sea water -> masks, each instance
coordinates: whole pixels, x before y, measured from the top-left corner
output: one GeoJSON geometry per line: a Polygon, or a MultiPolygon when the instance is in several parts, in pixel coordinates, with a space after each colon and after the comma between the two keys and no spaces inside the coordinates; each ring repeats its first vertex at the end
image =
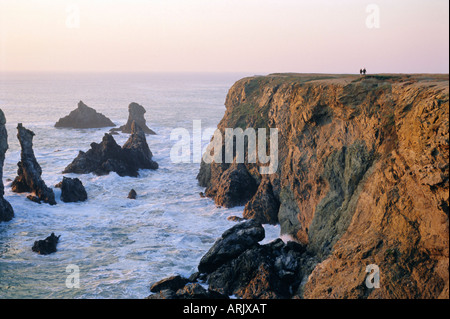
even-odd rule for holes
{"type": "MultiPolygon", "coordinates": [[[[17,73],[13,74],[0,74],[0,107],[6,115],[9,149],[6,154],[4,170],[5,197],[14,208],[15,216],[10,222],[0,223],[0,298],[143,298],[149,295],[150,283],[175,274],[187,276],[196,271],[199,260],[223,232],[234,225],[227,217],[233,215],[242,216],[243,207],[228,209],[217,207],[211,199],[199,197],[199,193],[205,190],[197,184],[198,163],[172,163],[169,152],[176,142],[169,138],[174,128],[185,128],[192,132],[193,120],[200,120],[203,129],[217,126],[225,111],[224,103],[228,89],[244,74],[85,74],[17,73]],[[63,177],[62,171],[77,155],[79,150],[88,151],[92,142],[100,143],[103,136],[109,129],[65,129],[53,127],[57,120],[76,108],[80,100],[107,116],[118,126],[127,123],[128,106],[132,101],[143,105],[146,110],[147,125],[158,135],[147,135],[147,142],[159,166],[158,170],[140,170],[138,178],[120,177],[114,173],[104,176],[67,174],[63,176],[79,177],[88,192],[87,202],[65,203],[60,200],[60,189],[54,187],[63,177]],[[16,136],[18,122],[35,133],[33,143],[35,155],[43,171],[42,178],[55,192],[57,205],[37,204],[26,199],[26,195],[11,192],[11,181],[15,178],[20,157],[20,146],[16,136]],[[45,238],[53,232],[61,236],[56,253],[45,256],[31,251],[34,241],[45,238]],[[79,270],[79,289],[66,284],[66,279],[74,273],[67,272],[74,264],[79,270]],[[136,200],[127,199],[128,192],[134,188],[138,195],[136,200]]],[[[266,225],[266,243],[279,236],[279,227],[266,225]]],[[[120,146],[129,138],[127,134],[113,135],[120,146]]],[[[208,137],[202,142],[206,147],[208,137]]]]}

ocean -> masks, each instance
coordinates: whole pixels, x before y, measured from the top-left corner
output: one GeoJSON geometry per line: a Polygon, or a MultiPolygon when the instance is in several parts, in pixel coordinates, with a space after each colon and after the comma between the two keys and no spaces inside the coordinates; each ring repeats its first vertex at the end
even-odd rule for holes
{"type": "MultiPolygon", "coordinates": [[[[229,88],[239,79],[250,74],[91,74],[17,73],[12,74],[0,74],[0,107],[6,115],[9,148],[6,154],[4,169],[5,198],[13,207],[15,216],[10,222],[0,223],[0,298],[111,298],[118,299],[141,298],[148,296],[150,283],[175,274],[187,276],[196,271],[199,260],[223,232],[235,224],[226,218],[233,215],[242,216],[243,207],[228,209],[217,207],[211,199],[199,197],[199,193],[204,190],[197,183],[198,163],[172,163],[169,152],[176,142],[169,137],[175,128],[184,128],[192,132],[193,120],[200,120],[203,129],[215,128],[225,112],[224,102],[229,88]],[[121,177],[114,173],[104,176],[67,174],[63,176],[80,178],[87,191],[89,200],[78,203],[65,203],[60,200],[60,189],[54,187],[63,177],[62,171],[77,155],[79,150],[88,151],[92,142],[100,142],[103,136],[111,128],[95,129],[63,129],[53,127],[57,120],[76,108],[80,100],[108,117],[118,126],[126,123],[129,103],[135,102],[145,106],[147,125],[158,134],[146,138],[159,169],[155,171],[141,169],[139,178],[121,177]],[[20,157],[20,147],[17,136],[17,123],[21,123],[36,134],[33,141],[35,155],[43,171],[42,178],[55,192],[57,205],[37,204],[26,199],[26,194],[11,193],[11,181],[15,178],[20,157]],[[48,237],[52,232],[61,236],[56,253],[44,256],[31,251],[34,241],[48,237]],[[65,285],[74,264],[79,270],[79,288],[65,285]],[[139,194],[136,200],[127,199],[128,192],[133,188],[139,194]]],[[[279,227],[266,225],[266,242],[279,237],[279,227]]],[[[119,145],[123,145],[129,134],[113,135],[119,145]]],[[[210,139],[207,135],[202,143],[205,147],[210,139]]]]}

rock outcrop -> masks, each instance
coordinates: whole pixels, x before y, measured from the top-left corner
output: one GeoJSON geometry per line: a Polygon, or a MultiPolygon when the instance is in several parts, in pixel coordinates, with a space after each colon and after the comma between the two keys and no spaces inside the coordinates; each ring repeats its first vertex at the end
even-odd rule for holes
{"type": "Polygon", "coordinates": [[[273,193],[272,186],[269,179],[263,179],[260,184],[256,193],[246,205],[243,213],[243,217],[247,219],[253,219],[258,221],[263,224],[271,224],[273,225],[278,224],[278,213],[280,204],[277,199],[273,193]]]}
{"type": "Polygon", "coordinates": [[[98,112],[94,109],[88,106],[81,101],[80,101],[77,108],[71,112],[66,116],[60,119],[56,122],[55,127],[64,128],[93,128],[114,127],[115,125],[111,120],[104,115],[98,112]]]}
{"type": "Polygon", "coordinates": [[[8,201],[3,198],[4,194],[3,173],[3,167],[5,158],[5,154],[8,148],[7,137],[7,132],[5,127],[6,119],[2,110],[0,108],[0,222],[7,221],[11,220],[14,216],[14,211],[12,207],[8,201]]]}
{"type": "MultiPolygon", "coordinates": [[[[449,126],[448,75],[369,75],[364,77],[333,75],[274,74],[269,76],[248,78],[238,81],[229,91],[226,101],[226,112],[218,127],[223,134],[226,128],[278,128],[278,166],[275,174],[261,175],[258,169],[259,164],[245,163],[239,167],[239,176],[244,176],[240,182],[250,185],[249,176],[256,184],[247,195],[234,191],[239,183],[235,177],[236,164],[218,163],[202,163],[198,178],[200,185],[206,187],[205,194],[221,205],[231,206],[246,204],[246,217],[256,216],[255,207],[272,207],[267,211],[274,211],[279,204],[277,217],[282,233],[290,235],[307,247],[307,253],[316,260],[316,265],[306,267],[301,263],[298,271],[303,273],[304,283],[297,289],[297,296],[303,298],[449,298],[449,126]],[[371,289],[365,285],[366,267],[375,263],[381,271],[381,288],[371,289]],[[267,200],[273,204],[262,204],[267,200]]],[[[261,267],[260,276],[268,274],[267,267],[261,267]]],[[[255,279],[254,290],[261,288],[255,279]]]]}
{"type": "Polygon", "coordinates": [[[42,170],[34,155],[32,139],[33,141],[34,132],[23,127],[20,122],[17,127],[18,131],[18,137],[21,147],[21,160],[17,163],[18,167],[17,176],[12,183],[12,191],[18,193],[34,193],[37,198],[42,202],[52,205],[56,205],[55,196],[53,190],[46,186],[45,182],[41,179],[42,170]]]}
{"type": "Polygon", "coordinates": [[[305,252],[305,246],[292,242],[284,243],[280,238],[266,245],[258,244],[265,236],[265,231],[261,224],[252,219],[238,224],[228,230],[217,240],[213,246],[203,257],[198,266],[199,273],[191,274],[190,278],[184,278],[178,275],[164,279],[152,285],[150,291],[154,294],[149,297],[153,299],[193,299],[197,298],[210,299],[227,299],[231,294],[241,298],[252,299],[276,299],[292,297],[299,286],[303,275],[301,265],[309,258],[305,252]]]}
{"type": "Polygon", "coordinates": [[[244,205],[253,197],[257,190],[257,184],[254,178],[248,173],[247,169],[243,163],[238,164],[234,163],[221,173],[222,174],[219,183],[213,185],[207,189],[205,195],[209,197],[214,197],[216,204],[227,208],[237,206],[244,205]]]}
{"type": "Polygon", "coordinates": [[[53,233],[51,233],[51,235],[46,238],[47,239],[35,241],[33,246],[32,247],[32,251],[42,255],[47,255],[53,253],[57,251],[56,247],[58,242],[61,235],[57,236],[53,233]]]}
{"type": "Polygon", "coordinates": [[[126,143],[121,148],[116,142],[111,134],[106,133],[103,138],[101,144],[95,143],[91,143],[91,149],[86,152],[80,151],[78,156],[64,169],[63,173],[69,173],[84,174],[93,173],[100,176],[109,174],[111,172],[115,172],[120,176],[128,176],[137,177],[139,169],[158,169],[158,164],[152,160],[153,155],[147,143],[145,134],[140,127],[136,125],[132,125],[132,133],[126,143]]]}
{"type": "Polygon", "coordinates": [[[201,259],[198,268],[201,273],[210,273],[226,262],[238,256],[246,250],[255,245],[265,237],[265,232],[263,227],[257,221],[250,220],[250,221],[236,225],[222,234],[222,236],[201,259]]]}
{"type": "Polygon", "coordinates": [[[131,189],[127,197],[129,199],[134,199],[132,200],[136,199],[137,195],[136,191],[133,189],[131,189]]]}
{"type": "Polygon", "coordinates": [[[88,197],[85,188],[82,183],[78,178],[73,178],[63,177],[63,180],[56,185],[61,189],[61,200],[64,202],[73,202],[86,201],[88,197]]]}
{"type": "Polygon", "coordinates": [[[145,108],[137,103],[132,102],[128,108],[129,114],[128,119],[126,124],[118,128],[111,129],[111,132],[115,132],[120,131],[124,133],[132,133],[132,127],[133,121],[141,128],[145,134],[155,135],[157,134],[146,125],[146,121],[144,115],[146,112],[145,108]]]}

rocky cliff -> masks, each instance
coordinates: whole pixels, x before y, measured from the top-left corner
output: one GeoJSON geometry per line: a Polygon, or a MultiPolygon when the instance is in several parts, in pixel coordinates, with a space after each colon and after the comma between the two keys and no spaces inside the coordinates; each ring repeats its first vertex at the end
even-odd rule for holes
{"type": "Polygon", "coordinates": [[[5,158],[5,154],[8,148],[7,137],[7,131],[5,127],[6,121],[3,111],[0,108],[0,222],[4,221],[8,221],[12,219],[14,215],[13,209],[9,202],[3,198],[4,193],[3,174],[3,166],[5,158]]]}
{"type": "Polygon", "coordinates": [[[353,75],[273,74],[242,79],[231,88],[226,99],[226,112],[218,127],[222,133],[228,128],[278,128],[278,165],[275,174],[261,175],[258,163],[202,163],[198,177],[199,183],[206,188],[205,194],[224,206],[246,205],[244,217],[281,224],[281,233],[290,235],[300,243],[307,245],[307,252],[315,262],[302,266],[303,282],[294,295],[304,298],[449,298],[449,126],[448,75],[370,75],[362,77],[353,75]],[[380,270],[380,288],[369,289],[366,285],[366,266],[376,264],[380,270]]]}

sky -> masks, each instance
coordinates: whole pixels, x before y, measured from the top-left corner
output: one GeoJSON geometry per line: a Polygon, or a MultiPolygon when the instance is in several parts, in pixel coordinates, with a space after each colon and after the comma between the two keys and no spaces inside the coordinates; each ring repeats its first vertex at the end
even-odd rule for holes
{"type": "Polygon", "coordinates": [[[449,0],[443,0],[261,0],[0,0],[0,72],[18,71],[73,72],[251,72],[255,74],[282,72],[317,73],[358,73],[363,66],[371,73],[449,73],[449,0]]]}

